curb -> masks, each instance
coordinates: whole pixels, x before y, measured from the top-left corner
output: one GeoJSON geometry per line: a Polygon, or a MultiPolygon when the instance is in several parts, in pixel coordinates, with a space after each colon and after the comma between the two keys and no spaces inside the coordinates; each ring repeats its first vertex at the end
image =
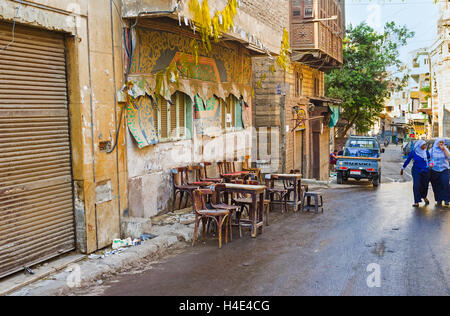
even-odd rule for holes
{"type": "Polygon", "coordinates": [[[167,254],[170,250],[179,248],[180,249],[188,245],[188,241],[185,240],[185,236],[181,232],[178,236],[174,235],[159,236],[151,240],[145,241],[142,245],[127,248],[123,252],[100,259],[90,259],[85,256],[78,261],[69,263],[57,270],[50,271],[44,275],[22,284],[7,291],[4,295],[44,295],[60,295],[82,287],[87,283],[104,280],[105,275],[118,273],[120,270],[130,268],[137,265],[141,260],[146,259],[156,260],[167,254]],[[61,270],[72,266],[78,262],[80,274],[77,284],[73,287],[69,287],[67,283],[74,269],[61,270]],[[30,286],[29,290],[24,288],[30,286]],[[20,291],[26,291],[21,294],[20,291]]]}

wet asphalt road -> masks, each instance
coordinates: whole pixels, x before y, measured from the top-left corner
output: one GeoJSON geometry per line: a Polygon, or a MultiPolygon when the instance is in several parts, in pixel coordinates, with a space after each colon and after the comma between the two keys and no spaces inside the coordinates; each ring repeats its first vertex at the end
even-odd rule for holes
{"type": "MultiPolygon", "coordinates": [[[[232,295],[391,295],[450,295],[450,209],[432,206],[412,209],[412,182],[394,182],[408,179],[398,176],[401,160],[399,152],[391,148],[386,154],[383,171],[388,180],[377,189],[367,184],[357,185],[353,184],[336,187],[323,192],[326,204],[324,215],[304,214],[286,215],[265,230],[264,234],[255,239],[246,236],[240,240],[235,233],[235,240],[221,250],[217,249],[217,242],[213,239],[203,246],[200,242],[195,248],[188,248],[182,253],[155,264],[148,270],[137,274],[122,275],[118,279],[107,281],[95,291],[99,295],[190,295],[199,296],[232,295]],[[369,287],[367,281],[373,270],[368,271],[369,264],[380,268],[380,287],[369,287]]],[[[85,294],[93,293],[93,289],[87,289],[85,294]]]]}

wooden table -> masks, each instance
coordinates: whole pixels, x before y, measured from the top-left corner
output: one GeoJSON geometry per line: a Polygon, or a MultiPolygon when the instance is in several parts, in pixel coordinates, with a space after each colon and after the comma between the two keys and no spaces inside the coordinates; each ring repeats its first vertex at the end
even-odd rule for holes
{"type": "Polygon", "coordinates": [[[302,198],[302,183],[301,185],[302,174],[272,174],[268,176],[270,176],[270,180],[273,184],[274,181],[283,181],[284,187],[290,191],[288,194],[292,192],[294,193],[294,200],[288,200],[288,205],[294,206],[294,212],[297,212],[301,206],[302,198]],[[292,183],[294,187],[289,187],[286,183],[292,183]]]}
{"type": "Polygon", "coordinates": [[[231,181],[239,179],[243,179],[248,178],[248,177],[250,174],[250,172],[244,171],[240,172],[238,172],[227,174],[222,174],[220,175],[224,180],[227,183],[231,183],[231,181]]]}
{"type": "Polygon", "coordinates": [[[225,184],[228,197],[228,203],[230,203],[230,195],[233,193],[247,194],[251,196],[252,200],[251,215],[251,237],[256,238],[258,233],[263,233],[264,217],[264,198],[265,194],[266,186],[262,185],[251,185],[229,184],[225,184]],[[257,198],[259,194],[259,199],[257,198]]]}

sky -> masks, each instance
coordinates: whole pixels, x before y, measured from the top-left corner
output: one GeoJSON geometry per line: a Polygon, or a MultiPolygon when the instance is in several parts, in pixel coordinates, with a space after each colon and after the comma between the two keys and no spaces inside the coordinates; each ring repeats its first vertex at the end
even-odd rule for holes
{"type": "Polygon", "coordinates": [[[408,63],[410,57],[409,52],[419,48],[431,46],[434,42],[437,35],[438,5],[434,4],[432,0],[346,0],[346,15],[347,25],[351,23],[356,25],[364,21],[377,30],[381,31],[386,22],[394,21],[400,25],[406,25],[408,29],[415,32],[415,37],[409,40],[408,45],[401,50],[401,59],[404,63],[408,63]]]}

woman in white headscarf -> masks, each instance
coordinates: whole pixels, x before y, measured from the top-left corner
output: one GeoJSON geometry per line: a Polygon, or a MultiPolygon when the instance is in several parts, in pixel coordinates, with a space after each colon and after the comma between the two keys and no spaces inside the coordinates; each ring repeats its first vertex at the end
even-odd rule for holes
{"type": "Polygon", "coordinates": [[[429,201],[427,198],[428,191],[430,179],[430,174],[429,163],[431,158],[430,153],[426,150],[427,146],[426,142],[423,140],[418,140],[415,145],[404,165],[401,171],[401,175],[403,175],[404,171],[413,159],[414,163],[412,169],[413,184],[414,198],[414,203],[413,207],[419,207],[419,203],[423,200],[427,206],[429,205],[429,201]]]}
{"type": "Polygon", "coordinates": [[[431,173],[431,177],[430,177],[433,189],[435,195],[435,199],[438,206],[442,206],[443,201],[447,206],[450,205],[449,188],[449,182],[450,178],[449,169],[449,163],[450,153],[446,147],[444,139],[441,138],[436,140],[432,149],[430,153],[432,158],[431,173]]]}

